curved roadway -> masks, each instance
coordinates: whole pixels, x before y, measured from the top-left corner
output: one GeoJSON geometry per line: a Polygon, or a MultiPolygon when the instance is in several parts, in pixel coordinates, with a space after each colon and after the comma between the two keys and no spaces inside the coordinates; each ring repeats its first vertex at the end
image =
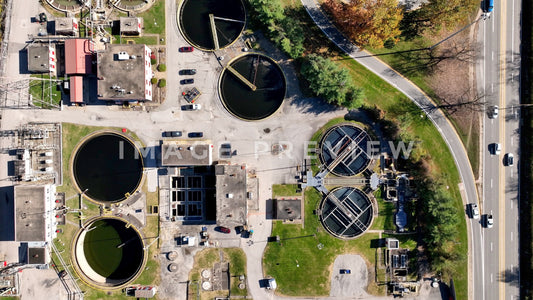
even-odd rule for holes
{"type": "MultiPolygon", "coordinates": [[[[353,59],[377,75],[400,91],[422,109],[434,124],[446,142],[454,158],[455,163],[459,171],[462,181],[460,188],[463,199],[463,204],[470,203],[478,203],[478,197],[473,172],[465,149],[459,136],[451,124],[440,109],[438,109],[428,96],[420,90],[417,86],[394,70],[389,66],[368,52],[360,49],[348,40],[331,22],[321,9],[316,0],[301,0],[301,2],[312,19],[328,38],[338,46],[343,51],[353,59]]],[[[480,243],[479,239],[474,239],[470,235],[469,242],[472,257],[478,256],[474,251],[481,248],[481,245],[470,245],[470,243],[480,243]]],[[[475,272],[471,272],[469,266],[469,282],[473,279],[475,272]]],[[[476,235],[480,232],[474,233],[470,229],[470,234],[476,235]]],[[[469,284],[469,291],[471,291],[471,285],[469,284]]]]}

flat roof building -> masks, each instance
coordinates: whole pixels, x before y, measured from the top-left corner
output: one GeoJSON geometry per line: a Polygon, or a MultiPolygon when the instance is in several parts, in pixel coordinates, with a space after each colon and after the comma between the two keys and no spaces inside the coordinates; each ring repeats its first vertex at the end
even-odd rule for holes
{"type": "Polygon", "coordinates": [[[94,44],[91,40],[87,39],[67,39],[65,42],[65,74],[92,74],[92,54],[94,50],[94,44]]]}
{"type": "Polygon", "coordinates": [[[71,76],[70,79],[70,99],[71,103],[75,104],[79,103],[83,103],[83,77],[81,76],[71,76]]]}
{"type": "Polygon", "coordinates": [[[141,34],[142,24],[142,20],[144,19],[137,17],[120,17],[120,34],[129,35],[139,35],[141,34]]]}
{"type": "Polygon", "coordinates": [[[57,73],[57,68],[56,49],[54,44],[47,44],[34,44],[29,46],[27,50],[28,71],[36,73],[51,73],[55,76],[57,73]]]}
{"type": "Polygon", "coordinates": [[[302,200],[300,199],[275,199],[274,203],[275,205],[274,211],[275,213],[274,219],[289,221],[301,220],[301,216],[302,200]]]}
{"type": "Polygon", "coordinates": [[[15,241],[24,242],[50,242],[55,238],[54,211],[55,186],[51,185],[34,186],[26,185],[18,185],[14,187],[15,209],[15,241]]]}
{"type": "Polygon", "coordinates": [[[102,100],[121,101],[152,101],[152,88],[151,79],[153,76],[150,59],[151,51],[146,45],[124,44],[107,44],[105,51],[97,52],[98,99],[102,100]]]}
{"type": "Polygon", "coordinates": [[[56,35],[78,36],[78,22],[76,18],[70,17],[66,17],[64,18],[56,18],[55,21],[55,29],[56,35]]]}
{"type": "Polygon", "coordinates": [[[247,188],[247,173],[245,165],[228,165],[220,164],[215,166],[216,184],[216,197],[217,213],[216,220],[217,224],[226,226],[245,225],[247,222],[247,200],[246,196],[247,188]]]}
{"type": "Polygon", "coordinates": [[[190,143],[189,141],[163,141],[161,145],[161,166],[195,166],[212,165],[212,157],[213,145],[205,142],[190,143]]]}
{"type": "Polygon", "coordinates": [[[28,259],[27,263],[30,264],[34,265],[45,264],[49,261],[49,256],[46,247],[28,247],[27,252],[27,259],[28,259]]]}

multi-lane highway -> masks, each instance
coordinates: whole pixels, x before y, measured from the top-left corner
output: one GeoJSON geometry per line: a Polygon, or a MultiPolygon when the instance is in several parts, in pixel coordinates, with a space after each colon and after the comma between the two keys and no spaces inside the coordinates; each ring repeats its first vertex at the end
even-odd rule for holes
{"type": "Polygon", "coordinates": [[[518,191],[519,131],[519,114],[520,34],[521,1],[517,0],[495,1],[494,10],[490,17],[480,24],[479,37],[481,52],[478,68],[478,83],[479,91],[485,98],[487,112],[483,117],[483,138],[481,150],[483,151],[483,189],[480,206],[483,214],[492,214],[494,218],[494,228],[485,228],[483,216],[480,222],[471,219],[472,249],[473,259],[474,299],[519,299],[519,272],[518,191]],[[491,153],[489,146],[494,143],[502,144],[501,154],[491,153]],[[505,157],[508,152],[514,154],[514,166],[506,166],[505,157]],[[490,107],[495,105],[499,106],[499,116],[490,118],[490,107]]]}

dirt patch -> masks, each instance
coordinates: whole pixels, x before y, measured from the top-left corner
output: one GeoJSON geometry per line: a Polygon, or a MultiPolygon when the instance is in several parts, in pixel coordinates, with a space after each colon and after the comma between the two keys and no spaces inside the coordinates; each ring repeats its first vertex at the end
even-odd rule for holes
{"type": "MultiPolygon", "coordinates": [[[[480,127],[480,114],[484,109],[484,95],[479,95],[476,90],[474,69],[475,55],[479,47],[477,43],[470,38],[474,35],[469,31],[465,31],[440,45],[433,55],[435,56],[438,62],[434,67],[428,81],[429,85],[434,92],[439,105],[451,119],[458,131],[467,150],[475,173],[477,173],[479,155],[478,155],[480,127]]],[[[443,38],[452,33],[447,32],[440,34],[443,38]]]]}

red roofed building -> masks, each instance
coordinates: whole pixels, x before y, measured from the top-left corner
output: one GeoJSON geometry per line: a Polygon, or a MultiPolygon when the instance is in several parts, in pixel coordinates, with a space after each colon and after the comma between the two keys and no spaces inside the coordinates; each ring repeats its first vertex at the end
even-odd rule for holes
{"type": "Polygon", "coordinates": [[[65,74],[92,74],[92,53],[94,50],[94,46],[93,42],[88,39],[67,39],[65,42],[65,74]]]}
{"type": "Polygon", "coordinates": [[[71,76],[70,79],[70,100],[72,104],[83,103],[83,77],[81,76],[71,76]]]}

